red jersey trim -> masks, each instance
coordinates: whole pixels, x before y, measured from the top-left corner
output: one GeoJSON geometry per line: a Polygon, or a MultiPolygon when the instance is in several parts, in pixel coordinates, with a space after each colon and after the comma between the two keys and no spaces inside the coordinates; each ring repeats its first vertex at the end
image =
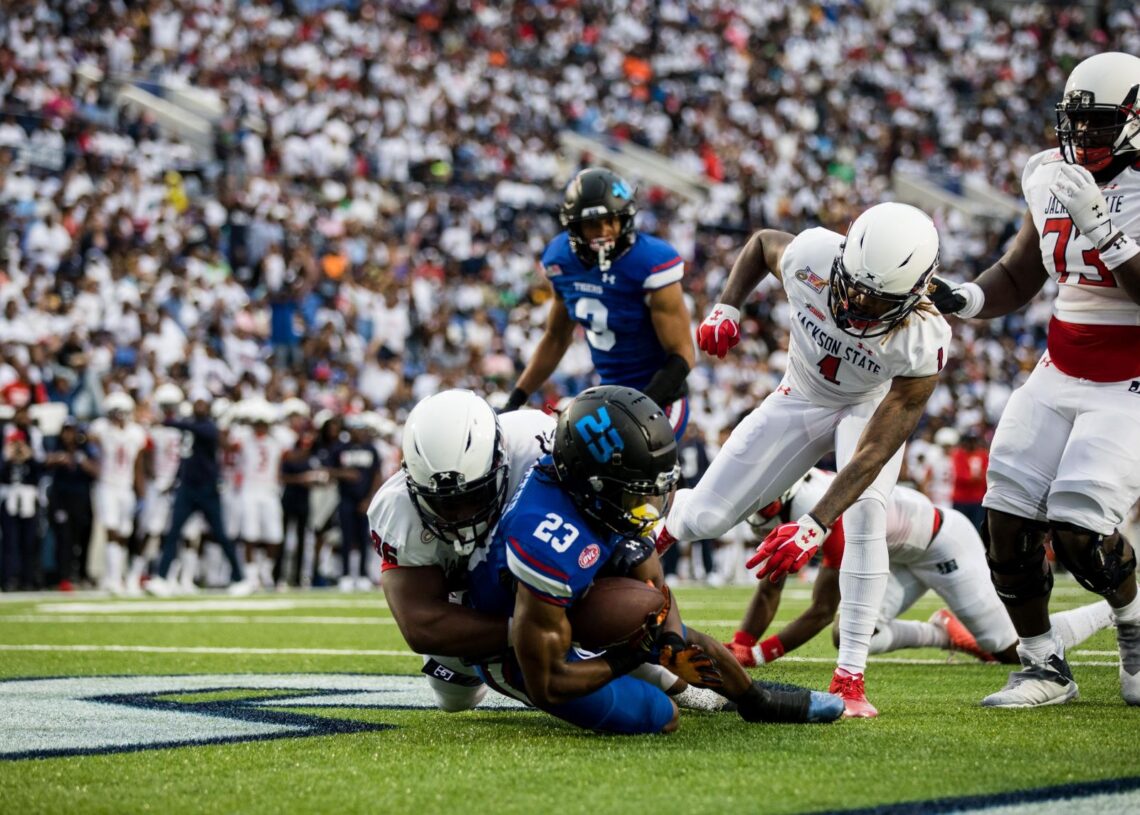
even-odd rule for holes
{"type": "Polygon", "coordinates": [[[1140,326],[1110,325],[1092,325],[1072,323],[1053,317],[1049,323],[1047,348],[1052,363],[1066,375],[1098,382],[1115,382],[1140,377],[1140,326]]]}

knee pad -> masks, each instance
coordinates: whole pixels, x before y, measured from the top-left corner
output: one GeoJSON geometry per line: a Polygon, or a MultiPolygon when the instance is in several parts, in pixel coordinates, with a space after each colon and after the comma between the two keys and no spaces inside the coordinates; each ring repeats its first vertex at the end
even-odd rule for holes
{"type": "Polygon", "coordinates": [[[1006,606],[1016,606],[1050,595],[1054,580],[1052,572],[1046,560],[1044,541],[1047,527],[1043,523],[1013,516],[1005,516],[1010,519],[1009,528],[1001,531],[1005,533],[994,537],[990,529],[990,523],[995,517],[993,513],[987,512],[987,523],[983,525],[983,541],[986,545],[986,557],[995,591],[1006,606]]]}
{"type": "Polygon", "coordinates": [[[1125,538],[1118,532],[1105,536],[1067,522],[1051,522],[1054,552],[1059,562],[1067,568],[1082,587],[1095,593],[1103,595],[1113,593],[1134,574],[1136,566],[1135,552],[1125,538]]]}

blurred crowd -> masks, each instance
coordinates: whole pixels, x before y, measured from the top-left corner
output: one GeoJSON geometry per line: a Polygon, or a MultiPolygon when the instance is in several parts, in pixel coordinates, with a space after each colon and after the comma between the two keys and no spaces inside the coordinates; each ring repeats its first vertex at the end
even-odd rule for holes
{"type": "MultiPolygon", "coordinates": [[[[391,444],[410,405],[443,387],[463,386],[501,398],[538,341],[550,299],[535,260],[556,231],[561,187],[578,167],[559,152],[560,131],[637,144],[659,153],[711,184],[710,200],[700,207],[643,182],[638,192],[639,227],[673,242],[687,261],[685,283],[695,321],[703,317],[748,233],[756,227],[842,229],[863,207],[890,197],[890,173],[899,169],[923,172],[952,189],[977,177],[1016,197],[1024,159],[1052,143],[1053,107],[1069,68],[1086,55],[1112,49],[1140,54],[1140,10],[1128,3],[1104,3],[1101,17],[1043,3],[939,3],[932,0],[796,3],[773,0],[558,0],[499,4],[470,0],[397,0],[338,4],[304,15],[288,3],[230,0],[116,1],[8,0],[0,9],[0,409],[10,416],[30,405],[56,403],[81,423],[103,415],[109,394],[129,393],[144,425],[154,413],[154,391],[167,382],[229,400],[302,401],[315,412],[375,415],[378,435],[391,444]],[[149,113],[114,101],[122,82],[150,89],[193,88],[222,106],[208,156],[161,129],[149,113]]],[[[1026,311],[989,325],[956,323],[951,359],[910,457],[911,480],[921,484],[941,448],[933,439],[944,428],[983,446],[1010,393],[1031,369],[1043,345],[1052,292],[1047,289],[1026,311]]],[[[711,445],[778,382],[786,359],[788,310],[779,290],[767,286],[747,310],[746,339],[728,362],[699,364],[690,376],[693,424],[711,445]]],[[[994,261],[1015,226],[933,211],[943,237],[942,264],[949,277],[969,278],[994,261]]],[[[534,404],[552,405],[590,382],[588,349],[579,341],[534,404]]],[[[47,425],[29,460],[42,461],[57,441],[47,425]]]]}

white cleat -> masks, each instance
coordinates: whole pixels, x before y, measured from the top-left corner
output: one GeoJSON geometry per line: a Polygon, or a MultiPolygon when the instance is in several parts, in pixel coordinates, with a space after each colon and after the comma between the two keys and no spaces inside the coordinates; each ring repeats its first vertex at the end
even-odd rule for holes
{"type": "Polygon", "coordinates": [[[171,582],[157,575],[155,575],[148,580],[145,587],[147,592],[157,597],[166,598],[174,595],[174,587],[171,582]]]}
{"type": "Polygon", "coordinates": [[[713,712],[721,710],[728,706],[734,710],[735,705],[724,697],[707,688],[700,688],[689,684],[685,689],[669,697],[676,703],[679,708],[713,712]]]}
{"type": "Polygon", "coordinates": [[[1130,705],[1140,705],[1140,623],[1117,624],[1117,637],[1121,658],[1120,676],[1121,684],[1121,693],[1125,702],[1130,705]]]}
{"type": "Polygon", "coordinates": [[[1034,663],[1019,649],[1023,670],[1009,673],[1008,682],[1002,690],[987,696],[981,702],[981,706],[1005,708],[1026,708],[1062,704],[1078,698],[1078,688],[1062,655],[1052,654],[1045,663],[1034,663]]]}
{"type": "Polygon", "coordinates": [[[259,578],[251,571],[241,580],[230,584],[226,592],[232,596],[247,596],[253,594],[258,590],[260,583],[259,578]]]}

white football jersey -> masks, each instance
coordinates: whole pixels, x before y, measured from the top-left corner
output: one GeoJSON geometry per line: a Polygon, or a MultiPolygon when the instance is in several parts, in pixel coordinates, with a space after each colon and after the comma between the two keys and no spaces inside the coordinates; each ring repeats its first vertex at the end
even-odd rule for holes
{"type": "MultiPolygon", "coordinates": [[[[368,516],[374,545],[382,549],[385,566],[440,566],[451,581],[466,574],[468,558],[458,554],[450,542],[437,539],[425,530],[406,487],[404,471],[400,470],[383,484],[369,505],[368,516]]],[[[499,417],[509,464],[508,498],[512,495],[529,468],[542,454],[539,437],[552,437],[556,422],[552,417],[538,410],[524,409],[505,414],[499,417]]],[[[487,539],[492,535],[489,529],[487,539]]]]}
{"type": "Polygon", "coordinates": [[[232,434],[232,439],[238,446],[236,466],[240,486],[242,491],[277,491],[280,486],[280,467],[282,456],[289,448],[287,441],[271,431],[262,436],[258,436],[251,427],[241,427],[232,434]]]}
{"type": "Polygon", "coordinates": [[[148,435],[141,425],[130,421],[120,428],[103,416],[91,422],[91,433],[99,442],[101,453],[99,483],[110,487],[124,489],[133,489],[136,458],[148,445],[148,435]]]}
{"type": "MultiPolygon", "coordinates": [[[[1054,315],[1062,321],[1090,325],[1140,325],[1140,306],[1132,301],[1103,263],[1091,241],[1077,230],[1064,206],[1053,195],[1049,188],[1055,183],[1057,171],[1066,164],[1058,149],[1050,149],[1034,155],[1027,163],[1021,180],[1030,213],[1038,232],[1043,263],[1049,275],[1059,285],[1054,304],[1054,315]]],[[[1114,226],[1140,242],[1140,166],[1134,165],[1122,172],[1102,189],[1114,226]]]]}
{"type": "MultiPolygon", "coordinates": [[[[910,488],[896,484],[887,503],[887,522],[886,539],[891,562],[905,563],[912,562],[925,553],[931,543],[934,519],[934,506],[927,497],[910,488]]],[[[801,484],[793,498],[790,517],[793,521],[809,512],[822,497],[837,475],[814,467],[810,472],[810,478],[801,484]]]]}
{"type": "Polygon", "coordinates": [[[825,407],[840,407],[883,398],[895,377],[922,377],[937,374],[945,366],[950,342],[950,328],[945,319],[939,314],[912,313],[905,324],[883,336],[860,339],[846,333],[836,325],[829,306],[829,287],[832,265],[844,239],[842,235],[822,228],[813,228],[800,233],[785,249],[781,263],[783,283],[791,308],[791,337],[787,372],[782,384],[812,402],[825,407]]]}
{"type": "MultiPolygon", "coordinates": [[[[153,448],[153,483],[160,492],[165,492],[171,488],[176,478],[181,464],[184,441],[184,431],[162,425],[151,425],[149,432],[153,448]]],[[[189,437],[192,445],[192,434],[186,433],[189,437]]]]}

